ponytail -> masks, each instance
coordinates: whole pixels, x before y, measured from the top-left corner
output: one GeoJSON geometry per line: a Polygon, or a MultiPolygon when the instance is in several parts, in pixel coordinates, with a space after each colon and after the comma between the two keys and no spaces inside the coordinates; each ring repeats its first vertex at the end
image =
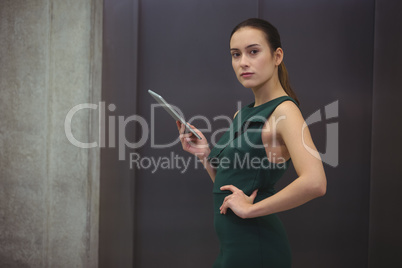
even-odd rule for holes
{"type": "Polygon", "coordinates": [[[300,105],[299,101],[291,86],[289,82],[288,73],[283,61],[282,61],[278,68],[278,74],[279,80],[281,84],[285,91],[289,96],[290,97],[295,100],[298,105],[300,105]]]}

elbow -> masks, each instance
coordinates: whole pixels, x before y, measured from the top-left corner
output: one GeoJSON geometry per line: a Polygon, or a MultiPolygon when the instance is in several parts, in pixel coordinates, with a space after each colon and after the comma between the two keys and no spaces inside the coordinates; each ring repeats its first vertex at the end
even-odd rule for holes
{"type": "Polygon", "coordinates": [[[325,174],[319,173],[315,173],[317,174],[310,174],[301,176],[298,178],[303,178],[303,181],[305,192],[305,194],[311,199],[309,200],[324,196],[326,194],[327,188],[327,182],[325,174]]]}
{"type": "Polygon", "coordinates": [[[325,195],[326,194],[327,186],[326,179],[325,176],[322,180],[322,183],[318,183],[314,188],[314,192],[316,196],[317,197],[321,197],[325,195]]]}
{"type": "Polygon", "coordinates": [[[312,199],[313,199],[324,196],[326,193],[326,186],[318,185],[316,185],[309,188],[309,193],[312,199]]]}
{"type": "Polygon", "coordinates": [[[326,193],[326,183],[325,185],[318,187],[316,191],[317,197],[321,197],[325,195],[326,193]]]}
{"type": "Polygon", "coordinates": [[[309,191],[313,198],[316,198],[324,196],[326,194],[327,186],[326,180],[325,176],[319,179],[315,179],[313,180],[315,181],[310,183],[309,191]]]}

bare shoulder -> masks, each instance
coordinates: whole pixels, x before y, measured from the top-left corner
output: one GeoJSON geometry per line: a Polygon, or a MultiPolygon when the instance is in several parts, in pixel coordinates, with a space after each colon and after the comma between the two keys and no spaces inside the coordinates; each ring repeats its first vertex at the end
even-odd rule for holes
{"type": "Polygon", "coordinates": [[[273,110],[273,115],[277,117],[280,116],[289,116],[293,117],[293,116],[297,117],[302,116],[301,112],[299,108],[294,102],[289,100],[290,101],[284,101],[278,105],[274,111],[273,110]]]}
{"type": "Polygon", "coordinates": [[[276,107],[271,116],[271,124],[274,124],[276,127],[277,135],[283,137],[287,133],[292,133],[292,135],[302,134],[301,131],[305,123],[303,116],[298,106],[292,101],[284,101],[276,107]]]}
{"type": "Polygon", "coordinates": [[[272,126],[278,132],[275,134],[282,134],[280,133],[282,130],[286,130],[285,125],[290,126],[294,126],[299,125],[305,121],[298,106],[294,102],[289,100],[290,101],[284,101],[277,106],[272,113],[265,124],[264,128],[267,132],[272,126]]]}

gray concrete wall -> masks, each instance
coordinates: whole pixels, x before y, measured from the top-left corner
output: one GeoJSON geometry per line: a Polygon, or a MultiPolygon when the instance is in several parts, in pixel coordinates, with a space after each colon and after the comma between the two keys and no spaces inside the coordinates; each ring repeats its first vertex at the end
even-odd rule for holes
{"type": "MultiPolygon", "coordinates": [[[[101,88],[102,0],[59,0],[0,0],[0,207],[0,267],[97,267],[98,263],[99,148],[81,149],[71,144],[65,134],[64,124],[67,113],[72,107],[82,103],[99,103],[101,88]]],[[[82,110],[75,115],[72,121],[73,134],[80,141],[97,141],[98,133],[98,119],[96,110],[82,110]]]]}

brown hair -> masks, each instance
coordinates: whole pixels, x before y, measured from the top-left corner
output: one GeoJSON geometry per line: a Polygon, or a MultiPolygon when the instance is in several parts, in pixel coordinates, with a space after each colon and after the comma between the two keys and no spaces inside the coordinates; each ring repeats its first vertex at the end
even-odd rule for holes
{"type": "MultiPolygon", "coordinates": [[[[252,18],[244,21],[237,25],[233,30],[230,36],[230,39],[235,32],[244,27],[251,27],[262,31],[266,35],[267,41],[271,49],[272,53],[278,48],[281,47],[281,43],[280,36],[278,31],[272,24],[267,21],[260,19],[256,18],[252,18]]],[[[278,77],[281,84],[287,94],[296,101],[299,106],[299,101],[296,95],[291,87],[289,82],[288,73],[283,61],[278,67],[278,77]]]]}

